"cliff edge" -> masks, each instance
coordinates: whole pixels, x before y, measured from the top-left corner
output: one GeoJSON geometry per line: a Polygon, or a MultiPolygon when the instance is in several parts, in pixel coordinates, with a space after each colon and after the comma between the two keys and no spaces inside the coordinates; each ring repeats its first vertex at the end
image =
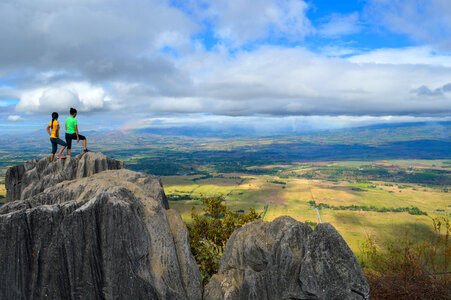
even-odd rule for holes
{"type": "Polygon", "coordinates": [[[161,183],[157,177],[124,169],[123,163],[106,157],[100,153],[87,153],[70,159],[49,163],[48,158],[33,161],[9,169],[6,176],[8,202],[0,208],[0,264],[2,268],[0,275],[0,299],[202,299],[202,289],[200,272],[190,251],[187,228],[174,210],[169,210],[161,183]]]}

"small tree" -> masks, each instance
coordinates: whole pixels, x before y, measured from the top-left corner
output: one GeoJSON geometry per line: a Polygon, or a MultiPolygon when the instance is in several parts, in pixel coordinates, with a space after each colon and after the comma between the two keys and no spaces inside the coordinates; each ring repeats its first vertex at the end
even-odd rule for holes
{"type": "Polygon", "coordinates": [[[191,249],[194,256],[201,271],[203,283],[206,284],[212,276],[218,272],[220,259],[227,241],[233,232],[245,224],[261,218],[261,214],[257,213],[253,208],[249,208],[249,212],[246,214],[230,210],[224,203],[222,195],[218,196],[202,197],[201,201],[203,205],[202,209],[203,213],[199,214],[192,208],[191,214],[193,222],[187,225],[189,233],[191,249]]]}

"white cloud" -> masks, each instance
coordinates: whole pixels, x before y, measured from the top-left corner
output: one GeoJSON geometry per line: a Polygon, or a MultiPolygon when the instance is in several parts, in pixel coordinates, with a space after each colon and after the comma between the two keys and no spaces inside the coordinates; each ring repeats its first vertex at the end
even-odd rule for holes
{"type": "Polygon", "coordinates": [[[434,44],[444,49],[451,50],[451,1],[445,0],[411,1],[413,0],[370,0],[367,5],[366,14],[368,19],[372,20],[374,24],[385,27],[394,32],[402,34],[406,34],[415,40],[423,43],[434,44]]]}
{"type": "MultiPolygon", "coordinates": [[[[257,114],[280,115],[409,115],[442,115],[451,113],[451,101],[449,93],[431,102],[412,93],[413,89],[425,85],[431,88],[437,88],[448,84],[451,77],[451,68],[440,65],[419,65],[375,64],[371,62],[354,62],[352,57],[348,59],[329,58],[315,54],[303,48],[262,47],[252,52],[235,52],[233,60],[227,53],[199,54],[202,59],[196,56],[186,59],[179,66],[191,71],[196,93],[191,99],[191,103],[196,103],[190,111],[207,112],[228,115],[250,115],[257,114]]],[[[405,49],[407,55],[411,49],[405,49]]]]}
{"type": "Polygon", "coordinates": [[[421,46],[415,47],[389,49],[379,49],[350,57],[349,61],[357,63],[365,63],[386,64],[401,65],[405,64],[414,65],[423,65],[436,66],[451,67],[451,56],[439,53],[429,46],[421,46]]]}
{"type": "Polygon", "coordinates": [[[296,41],[303,40],[304,37],[314,31],[314,29],[306,15],[308,5],[305,1],[299,0],[281,0],[277,1],[267,0],[237,0],[233,1],[225,0],[206,0],[201,3],[200,8],[197,9],[198,16],[211,21],[215,27],[215,35],[231,46],[237,46],[260,39],[266,38],[270,36],[284,37],[296,41]]]}
{"type": "Polygon", "coordinates": [[[15,122],[20,121],[24,121],[24,120],[21,116],[17,115],[9,115],[7,119],[9,120],[7,121],[11,121],[15,122]]]}
{"type": "Polygon", "coordinates": [[[451,72],[446,55],[438,56],[427,51],[409,48],[398,50],[386,49],[352,56],[346,59],[319,55],[301,47],[293,48],[267,46],[251,51],[235,51],[232,57],[226,48],[216,52],[197,51],[180,58],[174,63],[174,69],[182,75],[179,80],[172,76],[158,78],[157,82],[110,81],[107,86],[95,85],[88,82],[59,81],[40,87],[33,87],[23,92],[16,111],[29,114],[50,113],[54,111],[66,111],[71,105],[84,112],[105,110],[119,114],[125,112],[132,114],[146,112],[150,114],[173,113],[205,113],[234,116],[265,115],[281,116],[286,115],[371,115],[375,116],[398,115],[441,116],[451,114],[451,93],[444,93],[436,97],[426,96],[421,87],[427,87],[431,92],[450,84],[451,72]]]}
{"type": "Polygon", "coordinates": [[[346,35],[354,34],[359,32],[362,30],[362,26],[359,21],[359,13],[355,12],[347,15],[336,14],[332,14],[325,23],[321,24],[318,29],[318,33],[325,36],[340,37],[346,35]]]}
{"type": "Polygon", "coordinates": [[[23,92],[19,102],[16,107],[16,111],[28,114],[46,114],[54,111],[67,112],[71,106],[82,112],[101,110],[105,108],[106,98],[105,92],[102,88],[93,86],[85,82],[68,82],[66,83],[60,83],[51,85],[47,87],[42,87],[33,89],[23,92]]]}

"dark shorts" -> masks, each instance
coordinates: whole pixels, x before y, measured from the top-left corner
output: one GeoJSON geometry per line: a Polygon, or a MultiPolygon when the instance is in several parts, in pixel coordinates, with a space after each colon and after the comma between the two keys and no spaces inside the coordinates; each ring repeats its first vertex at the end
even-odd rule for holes
{"type": "Polygon", "coordinates": [[[67,146],[66,142],[65,142],[62,140],[58,138],[50,138],[50,139],[52,146],[52,154],[55,154],[57,150],[57,144],[60,144],[62,146],[67,146]]]}
{"type": "MultiPolygon", "coordinates": [[[[66,141],[67,145],[67,149],[71,149],[72,141],[77,139],[77,135],[75,133],[71,134],[66,133],[65,136],[66,141]]],[[[84,136],[79,134],[79,140],[86,140],[86,137],[84,136]]]]}

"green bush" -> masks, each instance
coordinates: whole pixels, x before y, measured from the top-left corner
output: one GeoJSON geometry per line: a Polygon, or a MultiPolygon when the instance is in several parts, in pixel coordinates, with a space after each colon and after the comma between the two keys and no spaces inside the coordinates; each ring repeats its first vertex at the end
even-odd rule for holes
{"type": "Polygon", "coordinates": [[[314,229],[318,224],[318,223],[313,221],[305,220],[304,223],[308,225],[314,229]]]}
{"type": "Polygon", "coordinates": [[[218,272],[220,259],[227,241],[233,232],[245,224],[261,218],[261,214],[257,213],[253,208],[249,208],[249,212],[246,214],[231,210],[224,204],[224,200],[222,196],[215,196],[211,197],[202,197],[201,201],[203,205],[202,209],[203,213],[199,214],[193,208],[191,214],[193,222],[187,225],[189,232],[191,250],[202,274],[202,280],[204,284],[208,283],[211,277],[218,272]]]}

